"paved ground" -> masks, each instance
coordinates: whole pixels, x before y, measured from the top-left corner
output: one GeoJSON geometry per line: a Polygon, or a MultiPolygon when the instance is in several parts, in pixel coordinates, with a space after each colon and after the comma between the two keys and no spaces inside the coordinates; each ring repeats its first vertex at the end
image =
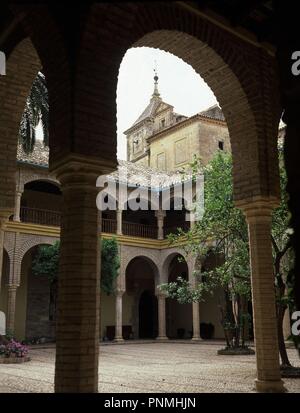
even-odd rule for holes
{"type": "MultiPolygon", "coordinates": [[[[205,342],[198,344],[174,342],[162,343],[136,343],[117,345],[100,345],[99,391],[112,393],[131,392],[200,392],[253,392],[255,375],[255,356],[219,356],[215,353],[220,347],[220,343],[205,342]]],[[[0,364],[0,392],[53,392],[55,348],[36,348],[30,351],[32,359],[29,363],[10,365],[0,364]]],[[[285,379],[286,386],[290,392],[300,393],[300,379],[285,379]]],[[[294,365],[300,366],[300,361],[294,349],[289,349],[289,355],[294,365]]]]}

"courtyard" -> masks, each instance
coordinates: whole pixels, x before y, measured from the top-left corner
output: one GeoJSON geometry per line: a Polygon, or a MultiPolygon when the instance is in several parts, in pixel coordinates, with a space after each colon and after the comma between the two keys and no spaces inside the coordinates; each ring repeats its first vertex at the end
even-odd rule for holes
{"type": "MultiPolygon", "coordinates": [[[[163,343],[142,341],[122,344],[100,344],[99,373],[99,392],[104,393],[160,393],[215,393],[254,392],[254,382],[256,373],[255,356],[218,356],[217,351],[223,344],[217,341],[196,343],[175,341],[163,343]]],[[[54,376],[55,350],[54,346],[40,346],[32,347],[30,353],[32,360],[28,363],[20,364],[0,365],[0,393],[46,393],[54,391],[54,376]]],[[[296,393],[300,392],[300,379],[284,379],[285,385],[289,392],[296,393]]],[[[300,366],[299,359],[296,352],[293,348],[289,348],[288,352],[291,362],[296,366],[300,366]]]]}

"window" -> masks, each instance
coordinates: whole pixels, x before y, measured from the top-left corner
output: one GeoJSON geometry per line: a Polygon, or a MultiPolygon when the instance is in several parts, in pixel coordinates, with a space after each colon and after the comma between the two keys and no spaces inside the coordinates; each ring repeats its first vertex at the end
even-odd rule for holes
{"type": "Polygon", "coordinates": [[[187,141],[186,137],[175,142],[175,163],[176,165],[187,161],[187,141]]]}
{"type": "Polygon", "coordinates": [[[162,119],[161,122],[161,126],[162,128],[165,127],[165,119],[162,119]]]}
{"type": "Polygon", "coordinates": [[[165,153],[161,153],[157,155],[157,169],[160,170],[165,170],[165,153]]]}
{"type": "Polygon", "coordinates": [[[141,151],[142,147],[142,140],[139,135],[140,134],[138,134],[134,136],[133,141],[133,152],[134,154],[140,151],[141,151]]]}
{"type": "Polygon", "coordinates": [[[223,141],[219,141],[218,144],[219,149],[223,151],[224,149],[224,142],[223,141]]]}

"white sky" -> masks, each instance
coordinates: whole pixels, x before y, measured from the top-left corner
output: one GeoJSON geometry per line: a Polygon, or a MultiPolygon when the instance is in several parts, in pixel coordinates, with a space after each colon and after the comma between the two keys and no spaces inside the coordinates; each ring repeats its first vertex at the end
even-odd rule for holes
{"type": "Polygon", "coordinates": [[[216,103],[216,98],[208,86],[194,70],[191,66],[172,54],[156,49],[144,47],[129,49],[125,55],[120,66],[117,91],[117,123],[118,145],[117,155],[119,159],[126,159],[126,152],[127,150],[126,139],[123,132],[133,124],[148,104],[152,95],[154,86],[154,67],[156,62],[159,77],[158,88],[161,96],[164,101],[174,106],[175,112],[188,116],[190,116],[216,103]]]}
{"type": "MultiPolygon", "coordinates": [[[[125,55],[120,66],[117,90],[117,128],[118,142],[117,153],[118,159],[126,159],[127,146],[125,135],[122,133],[133,124],[149,103],[154,87],[154,68],[156,63],[159,78],[158,87],[161,96],[164,101],[174,106],[175,112],[188,116],[191,116],[209,107],[217,102],[215,97],[211,90],[193,68],[182,60],[171,54],[157,49],[143,47],[129,49],[125,55]]],[[[42,139],[42,130],[40,124],[37,128],[37,138],[42,139]]]]}

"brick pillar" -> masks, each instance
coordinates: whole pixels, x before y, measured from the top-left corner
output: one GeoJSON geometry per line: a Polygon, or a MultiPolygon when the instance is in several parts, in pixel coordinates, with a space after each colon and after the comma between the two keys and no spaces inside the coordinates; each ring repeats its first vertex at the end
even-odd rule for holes
{"type": "Polygon", "coordinates": [[[4,215],[2,217],[0,214],[0,292],[1,290],[1,285],[3,266],[3,260],[4,242],[5,224],[8,218],[8,217],[4,215]]]}
{"type": "Polygon", "coordinates": [[[124,340],[123,337],[122,327],[123,327],[122,307],[122,299],[124,292],[123,290],[117,290],[116,295],[116,301],[115,316],[116,322],[115,333],[115,337],[114,341],[115,341],[119,342],[124,340]]]}
{"type": "Polygon", "coordinates": [[[284,388],[280,373],[279,356],[275,302],[275,294],[272,251],[271,238],[271,219],[272,207],[269,201],[258,201],[249,204],[243,208],[245,212],[248,225],[250,252],[252,295],[253,314],[257,369],[256,389],[260,392],[283,392],[284,388]]]}
{"type": "Polygon", "coordinates": [[[21,191],[17,191],[15,195],[15,208],[14,217],[14,221],[20,222],[20,217],[21,201],[22,193],[21,191]]]}
{"type": "Polygon", "coordinates": [[[15,329],[15,322],[16,302],[16,294],[18,286],[17,284],[9,284],[7,285],[8,289],[8,300],[7,304],[6,325],[6,329],[7,333],[14,335],[15,329]]]}
{"type": "Polygon", "coordinates": [[[161,210],[157,210],[155,213],[155,214],[157,218],[158,236],[157,238],[160,240],[164,239],[164,218],[166,214],[166,212],[161,210]]]}
{"type": "Polygon", "coordinates": [[[63,203],[61,227],[61,246],[58,281],[58,291],[56,341],[55,392],[65,393],[98,392],[98,387],[99,320],[100,304],[100,242],[98,232],[99,218],[100,214],[96,207],[96,177],[102,174],[101,165],[89,164],[89,160],[78,158],[74,155],[62,161],[52,169],[61,183],[61,188],[63,196],[63,203]]]}
{"type": "Polygon", "coordinates": [[[158,335],[157,340],[167,340],[166,331],[166,299],[165,295],[161,292],[160,291],[157,295],[158,303],[158,335]]]}
{"type": "Polygon", "coordinates": [[[122,211],[121,209],[117,209],[116,213],[117,223],[117,229],[116,234],[118,235],[122,235],[122,211]]]}

